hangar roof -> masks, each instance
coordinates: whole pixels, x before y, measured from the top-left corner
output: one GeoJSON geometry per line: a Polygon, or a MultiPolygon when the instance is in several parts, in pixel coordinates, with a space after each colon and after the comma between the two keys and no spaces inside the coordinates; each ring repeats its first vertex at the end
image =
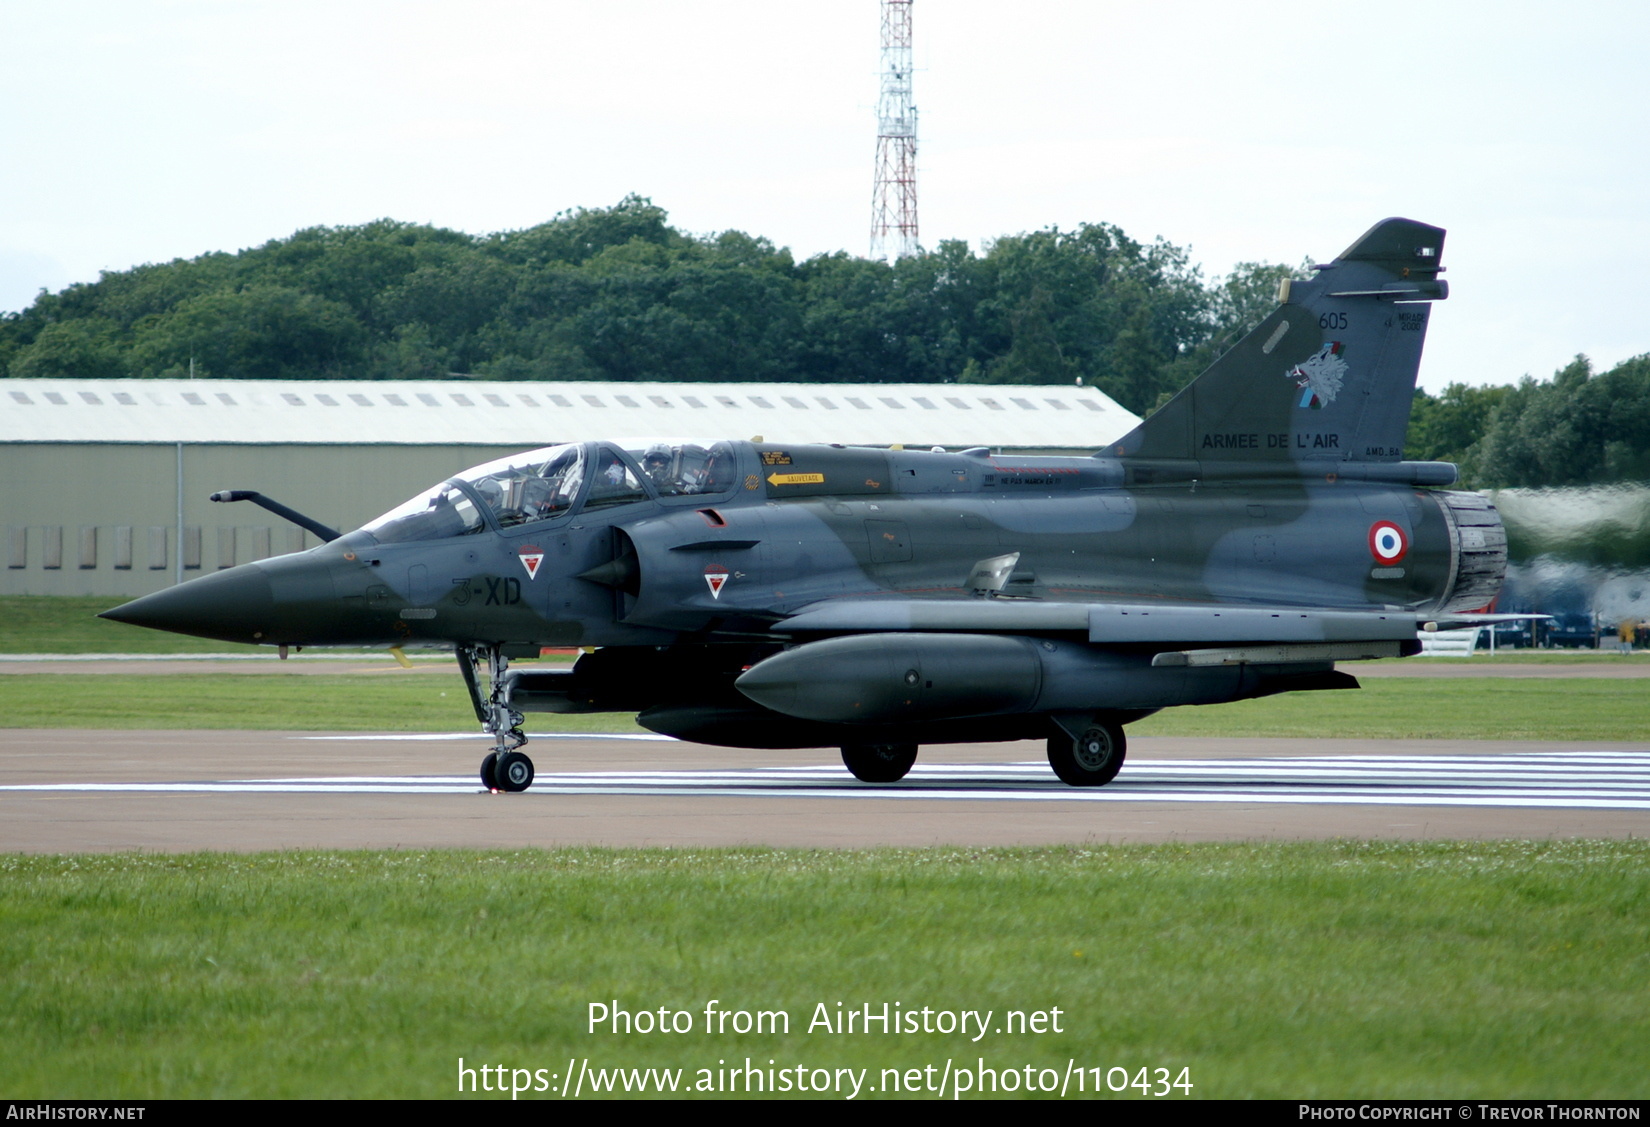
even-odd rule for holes
{"type": "Polygon", "coordinates": [[[760,435],[769,441],[1097,449],[1131,430],[1140,419],[1094,388],[1069,386],[982,385],[417,381],[319,381],[6,379],[0,385],[0,443],[53,443],[505,445],[536,446],[578,439],[626,435],[671,435],[743,438],[760,435]]]}

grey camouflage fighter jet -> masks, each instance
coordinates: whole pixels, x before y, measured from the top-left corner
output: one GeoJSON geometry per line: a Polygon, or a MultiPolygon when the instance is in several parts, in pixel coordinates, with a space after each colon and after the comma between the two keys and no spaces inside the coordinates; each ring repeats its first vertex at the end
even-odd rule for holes
{"type": "Polygon", "coordinates": [[[1277,309],[1182,392],[1118,442],[1090,457],[1044,457],[754,442],[587,441],[526,452],[463,472],[346,536],[287,512],[329,540],[317,548],[208,575],[106,612],[107,618],[216,639],[284,646],[420,644],[453,647],[479,721],[496,742],[480,768],[485,787],[516,792],[532,784],[522,713],[635,711],[642,726],[683,739],[752,749],[835,746],[858,779],[885,784],[905,776],[923,743],[1045,738],[1054,773],[1074,786],[1106,784],[1125,760],[1124,725],[1166,707],[1358,686],[1336,661],[1414,655],[1420,632],[1491,621],[1506,562],[1506,537],[1496,512],[1479,494],[1441,490],[1457,478],[1452,464],[1402,461],[1407,418],[1432,302],[1448,296],[1440,262],[1445,231],[1409,220],[1386,219],[1306,281],[1285,282],[1277,309]],[[569,671],[510,670],[509,662],[551,645],[585,649],[569,671]]]}

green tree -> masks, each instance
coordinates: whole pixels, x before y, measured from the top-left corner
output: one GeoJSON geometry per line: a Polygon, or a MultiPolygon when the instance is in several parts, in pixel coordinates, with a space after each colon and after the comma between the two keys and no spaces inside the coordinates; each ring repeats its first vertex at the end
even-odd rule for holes
{"type": "Polygon", "coordinates": [[[1233,326],[1246,323],[1272,294],[1280,268],[1248,263],[1215,287],[1205,287],[1185,251],[1162,240],[1142,244],[1108,224],[1007,235],[977,253],[957,240],[889,264],[834,253],[800,263],[765,239],[736,231],[693,237],[670,226],[665,210],[634,194],[610,208],[569,210],[536,227],[482,237],[385,219],[355,227],[313,227],[241,252],[140,267],[42,296],[20,314],[0,319],[0,361],[11,375],[75,372],[153,376],[186,372],[193,356],[197,375],[235,377],[436,378],[460,371],[510,379],[757,380],[937,383],[956,379],[1022,383],[1086,381],[1140,412],[1196,374],[1233,326]]]}
{"type": "Polygon", "coordinates": [[[24,378],[108,378],[128,375],[124,355],[118,344],[118,327],[103,318],[88,318],[50,323],[44,326],[29,345],[19,348],[9,365],[12,375],[24,378]]]}
{"type": "Polygon", "coordinates": [[[978,272],[983,282],[968,343],[972,364],[967,375],[990,382],[1069,382],[1080,376],[1134,411],[1146,411],[1166,387],[1177,359],[1208,336],[1211,299],[1184,250],[1162,241],[1141,245],[1110,224],[1083,224],[1073,233],[1053,229],[996,240],[986,252],[978,272]]]}
{"type": "Polygon", "coordinates": [[[193,358],[196,375],[270,379],[326,378],[356,372],[363,357],[364,334],[361,326],[342,304],[283,286],[265,284],[225,293],[214,293],[188,299],[170,311],[139,321],[131,354],[134,375],[179,377],[188,373],[193,358]]]}
{"type": "Polygon", "coordinates": [[[664,247],[675,246],[687,241],[686,237],[668,226],[666,212],[644,197],[630,194],[614,207],[603,209],[577,209],[560,213],[552,221],[528,229],[491,236],[483,245],[487,252],[515,265],[533,267],[561,264],[579,265],[608,249],[636,240],[664,247]]]}
{"type": "Polygon", "coordinates": [[[1464,482],[1472,485],[1472,475],[1476,473],[1481,443],[1496,410],[1514,390],[1506,385],[1475,387],[1453,382],[1437,397],[1417,388],[1413,399],[1405,451],[1407,459],[1452,462],[1461,468],[1464,482]]]}
{"type": "Polygon", "coordinates": [[[1629,359],[1603,375],[1595,375],[1587,358],[1581,355],[1543,384],[1526,377],[1516,388],[1511,388],[1494,411],[1479,449],[1474,475],[1481,485],[1530,487],[1605,483],[1632,478],[1650,479],[1650,359],[1650,355],[1629,359]]]}

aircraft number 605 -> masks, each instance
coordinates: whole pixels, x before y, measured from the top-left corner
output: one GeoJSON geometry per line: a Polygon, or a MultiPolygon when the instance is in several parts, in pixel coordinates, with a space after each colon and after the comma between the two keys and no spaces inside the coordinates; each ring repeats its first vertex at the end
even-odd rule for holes
{"type": "Polygon", "coordinates": [[[1319,324],[1320,328],[1342,330],[1348,328],[1348,320],[1345,312],[1327,312],[1320,315],[1319,324]]]}

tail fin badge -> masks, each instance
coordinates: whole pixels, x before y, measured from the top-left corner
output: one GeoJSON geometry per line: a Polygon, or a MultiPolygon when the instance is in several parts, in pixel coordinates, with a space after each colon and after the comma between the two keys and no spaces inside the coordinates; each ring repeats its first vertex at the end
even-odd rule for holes
{"type": "Polygon", "coordinates": [[[1344,347],[1341,341],[1326,342],[1316,354],[1287,371],[1284,376],[1294,381],[1302,393],[1297,405],[1301,408],[1321,409],[1334,401],[1342,387],[1349,365],[1340,357],[1344,347]]]}

